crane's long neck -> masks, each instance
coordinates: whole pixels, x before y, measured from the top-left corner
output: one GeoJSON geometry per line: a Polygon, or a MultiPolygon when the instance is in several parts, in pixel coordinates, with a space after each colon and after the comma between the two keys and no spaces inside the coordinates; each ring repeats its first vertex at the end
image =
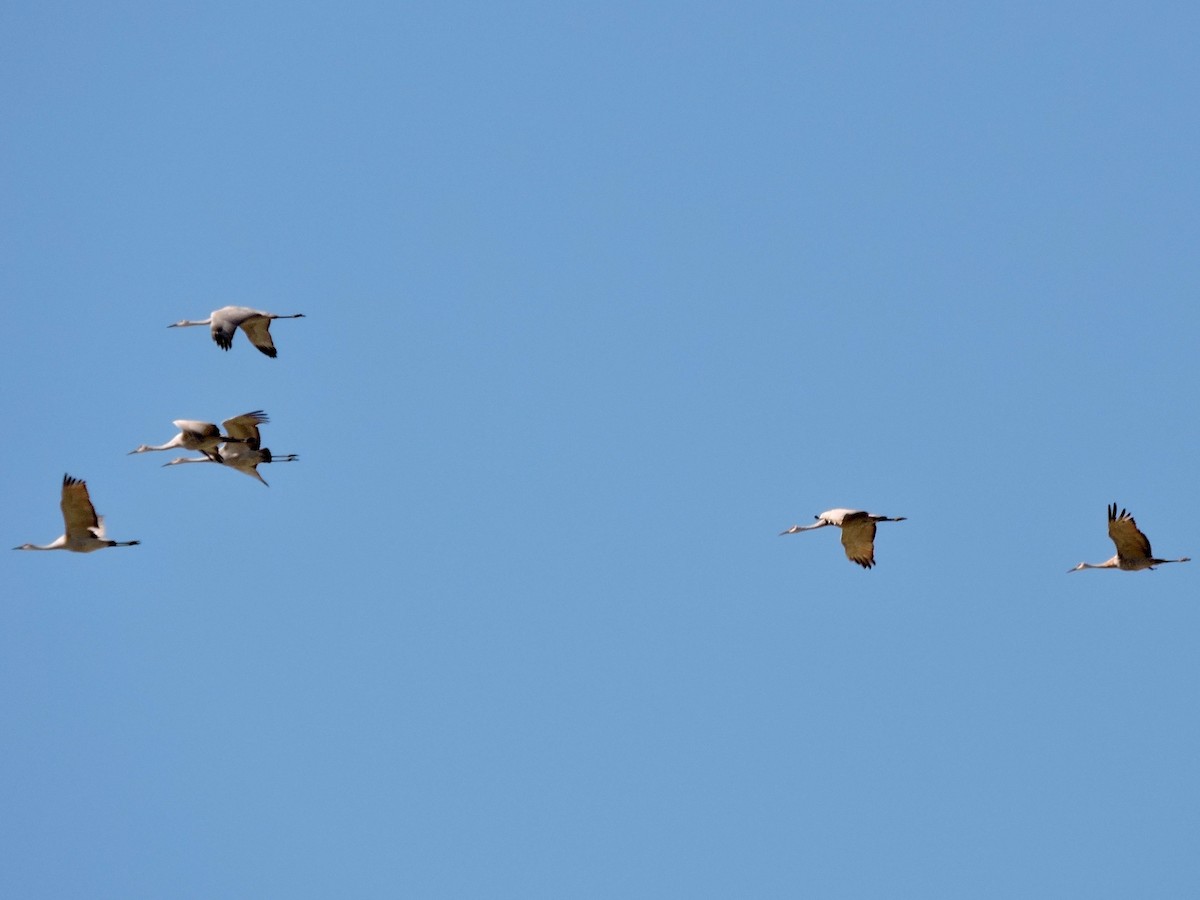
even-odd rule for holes
{"type": "Polygon", "coordinates": [[[176,448],[183,444],[178,436],[170,442],[157,446],[146,445],[144,444],[127,454],[129,455],[146,452],[159,451],[163,451],[176,448]]]}
{"type": "Polygon", "coordinates": [[[785,531],[780,533],[781,535],[788,535],[824,527],[832,523],[830,523],[820,519],[817,523],[805,526],[799,525],[795,525],[785,531]]]}
{"type": "Polygon", "coordinates": [[[65,549],[66,545],[66,537],[65,534],[48,545],[39,545],[28,543],[15,548],[17,550],[34,550],[43,551],[65,549]]]}
{"type": "Polygon", "coordinates": [[[221,460],[212,458],[207,456],[199,457],[180,457],[163,464],[164,467],[169,466],[188,463],[209,463],[216,462],[220,464],[221,460]]]}

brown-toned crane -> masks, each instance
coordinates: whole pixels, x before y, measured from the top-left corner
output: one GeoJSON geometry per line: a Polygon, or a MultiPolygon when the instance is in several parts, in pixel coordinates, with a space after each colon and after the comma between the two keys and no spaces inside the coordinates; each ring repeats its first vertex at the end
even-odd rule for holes
{"type": "Polygon", "coordinates": [[[97,515],[89,496],[86,482],[64,474],[60,504],[65,524],[65,533],[48,545],[23,544],[14,550],[66,550],[85,553],[109,547],[138,545],[140,541],[117,542],[106,538],[103,517],[97,515]]]}
{"type": "Polygon", "coordinates": [[[1082,562],[1067,573],[1089,568],[1100,569],[1116,568],[1125,571],[1137,571],[1145,569],[1152,569],[1159,564],[1190,561],[1189,557],[1174,559],[1161,559],[1153,557],[1149,540],[1138,528],[1132,516],[1124,508],[1117,514],[1117,504],[1113,503],[1108,508],[1108,532],[1116,547],[1117,554],[1103,563],[1093,564],[1082,562]]]}

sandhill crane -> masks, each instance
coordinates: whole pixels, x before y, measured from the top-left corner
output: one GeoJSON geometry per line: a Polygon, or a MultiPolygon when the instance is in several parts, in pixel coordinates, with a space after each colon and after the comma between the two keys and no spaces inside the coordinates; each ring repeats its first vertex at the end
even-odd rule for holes
{"type": "Polygon", "coordinates": [[[48,545],[38,545],[27,543],[12,549],[21,550],[66,550],[85,553],[109,547],[139,545],[139,540],[120,542],[106,539],[103,517],[97,515],[91,502],[85,481],[64,474],[60,504],[65,524],[65,534],[48,545]]]}
{"type": "Polygon", "coordinates": [[[260,410],[225,420],[222,424],[229,436],[235,440],[223,444],[215,451],[205,451],[205,456],[176,458],[163,466],[193,463],[213,462],[229,466],[258,480],[264,485],[268,484],[257,471],[257,466],[264,463],[287,462],[299,460],[296,454],[274,456],[268,448],[262,447],[258,426],[269,421],[260,410]]]}
{"type": "MultiPolygon", "coordinates": [[[[222,434],[215,423],[190,420],[175,420],[172,424],[181,431],[173,439],[162,445],[154,446],[143,444],[131,451],[127,455],[153,451],[161,451],[179,448],[205,452],[217,451],[219,444],[226,442],[237,442],[245,439],[222,434]]],[[[253,418],[261,424],[269,421],[266,415],[261,409],[243,415],[253,418]]]]}
{"type": "Polygon", "coordinates": [[[892,522],[905,521],[906,517],[888,517],[863,511],[838,508],[826,511],[816,517],[816,524],[804,526],[796,525],[779,534],[788,535],[833,525],[841,528],[841,540],[848,560],[868,569],[875,565],[874,552],[874,540],[877,522],[886,521],[892,522]]]}
{"type": "Polygon", "coordinates": [[[1115,568],[1125,571],[1136,571],[1146,569],[1152,569],[1159,564],[1191,561],[1188,557],[1173,559],[1161,559],[1153,557],[1149,540],[1138,528],[1132,516],[1124,508],[1117,514],[1117,504],[1113,503],[1108,508],[1108,532],[1117,549],[1117,554],[1110,559],[1100,564],[1090,564],[1083,561],[1067,573],[1089,568],[1102,569],[1115,568]]]}
{"type": "Polygon", "coordinates": [[[268,357],[275,358],[277,353],[269,331],[271,320],[278,319],[304,317],[304,314],[282,315],[250,309],[245,307],[227,306],[212,312],[208,319],[197,321],[183,320],[167,327],[210,326],[213,339],[221,349],[228,351],[238,327],[242,328],[253,345],[268,357]]]}

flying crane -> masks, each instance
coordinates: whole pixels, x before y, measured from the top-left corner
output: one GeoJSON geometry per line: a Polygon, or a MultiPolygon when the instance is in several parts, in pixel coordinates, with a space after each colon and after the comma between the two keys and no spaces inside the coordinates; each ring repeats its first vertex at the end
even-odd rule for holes
{"type": "Polygon", "coordinates": [[[906,517],[888,517],[859,510],[838,508],[826,511],[816,516],[816,524],[804,526],[796,525],[779,534],[786,535],[817,529],[828,526],[835,526],[841,528],[841,539],[847,558],[851,561],[867,569],[875,566],[874,549],[874,540],[877,522],[892,522],[905,521],[906,517]]]}
{"type": "MultiPolygon", "coordinates": [[[[127,455],[153,451],[162,451],[179,448],[203,452],[216,451],[221,443],[230,442],[238,442],[245,439],[222,434],[217,425],[213,423],[193,420],[174,420],[173,425],[181,431],[176,436],[164,444],[155,446],[143,444],[131,451],[127,455]]],[[[252,418],[261,424],[267,422],[268,418],[262,410],[246,413],[242,418],[252,418]]]]}
{"type": "Polygon", "coordinates": [[[1133,517],[1123,508],[1117,514],[1117,503],[1108,506],[1108,532],[1117,549],[1116,555],[1103,563],[1093,564],[1082,562],[1067,572],[1069,573],[1089,568],[1100,569],[1115,568],[1125,571],[1137,571],[1145,569],[1152,569],[1159,564],[1191,561],[1188,557],[1173,559],[1161,559],[1153,557],[1149,540],[1138,528],[1133,517]]]}
{"type": "Polygon", "coordinates": [[[183,320],[167,327],[210,326],[212,338],[221,349],[228,351],[238,328],[243,330],[252,344],[268,357],[274,358],[278,355],[268,329],[272,320],[304,317],[304,314],[281,315],[252,309],[246,307],[228,306],[212,312],[209,318],[197,321],[183,320]]]}
{"type": "Polygon", "coordinates": [[[47,546],[28,543],[12,549],[21,550],[67,550],[75,552],[86,553],[109,547],[139,545],[139,540],[120,542],[106,538],[103,516],[97,515],[88,493],[86,482],[64,474],[60,505],[65,525],[65,533],[47,546]]]}

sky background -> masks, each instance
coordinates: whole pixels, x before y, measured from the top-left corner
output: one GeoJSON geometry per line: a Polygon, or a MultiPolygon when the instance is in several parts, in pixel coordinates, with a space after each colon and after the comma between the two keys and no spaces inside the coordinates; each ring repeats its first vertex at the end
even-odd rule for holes
{"type": "Polygon", "coordinates": [[[1110,557],[1105,505],[1129,507],[1161,556],[1200,555],[1196,480],[1197,404],[1200,10],[1186,3],[518,3],[17,3],[0,7],[0,282],[5,330],[0,407],[11,436],[0,451],[5,547],[57,537],[62,473],[84,478],[113,538],[143,545],[89,555],[10,553],[0,557],[0,896],[28,898],[296,897],[1193,897],[1200,893],[1199,563],[1134,574],[1066,570],[1110,557]],[[125,454],[172,437],[174,418],[218,420],[263,408],[265,444],[302,461],[262,468],[270,488],[216,466],[159,467],[175,454],[125,454]],[[838,505],[909,518],[879,527],[876,570],[849,564],[832,529],[783,538],[777,532],[838,505]],[[262,357],[240,334],[223,354],[203,329],[165,329],[230,304],[308,316],[274,324],[278,359],[262,357]]]}

